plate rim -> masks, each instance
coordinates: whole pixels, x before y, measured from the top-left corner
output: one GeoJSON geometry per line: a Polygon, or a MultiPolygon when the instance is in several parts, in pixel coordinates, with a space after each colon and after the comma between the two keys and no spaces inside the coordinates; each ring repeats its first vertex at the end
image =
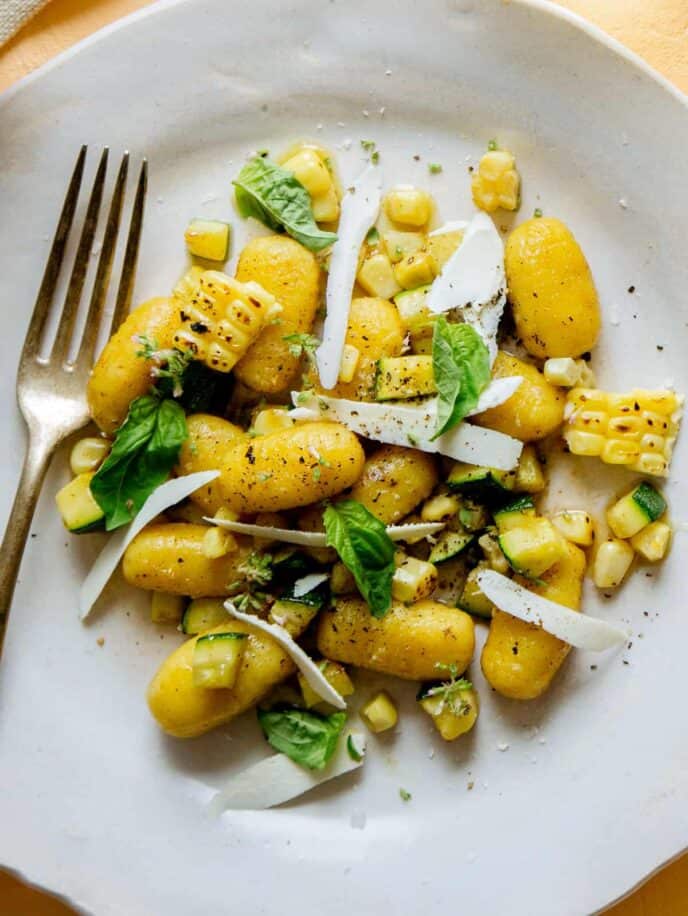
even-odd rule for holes
{"type": "MultiPolygon", "coordinates": [[[[688,114],[688,92],[684,92],[640,55],[603,29],[580,14],[559,5],[551,0],[501,0],[502,4],[517,6],[565,23],[631,66],[638,72],[669,94],[688,114]]],[[[16,97],[86,49],[115,33],[133,26],[138,22],[176,7],[193,4],[197,0],[149,0],[147,5],[111,22],[62,51],[0,92],[0,111],[16,97]]],[[[630,897],[656,875],[688,853],[688,840],[686,845],[648,869],[625,891],[595,911],[591,916],[599,916],[630,897]]],[[[41,891],[70,907],[77,913],[89,916],[90,912],[67,893],[61,893],[30,877],[28,869],[9,866],[0,861],[0,869],[33,889],[41,891]]],[[[477,0],[480,6],[495,0],[477,0]]]]}

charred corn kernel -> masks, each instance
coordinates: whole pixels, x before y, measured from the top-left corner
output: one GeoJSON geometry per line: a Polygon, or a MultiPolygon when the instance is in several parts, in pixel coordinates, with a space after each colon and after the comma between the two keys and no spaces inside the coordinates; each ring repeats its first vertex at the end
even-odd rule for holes
{"type": "Polygon", "coordinates": [[[153,592],[151,598],[151,622],[159,624],[170,624],[179,625],[182,619],[187,599],[182,596],[160,592],[153,592]]]}
{"type": "Polygon", "coordinates": [[[360,352],[357,347],[349,344],[345,344],[343,349],[338,381],[346,383],[351,382],[354,377],[360,357],[360,352]]]}
{"type": "Polygon", "coordinates": [[[439,274],[448,260],[458,248],[462,242],[464,233],[463,230],[455,230],[441,233],[437,235],[430,235],[427,239],[425,248],[434,261],[435,273],[439,274]]]}
{"type": "Polygon", "coordinates": [[[402,551],[396,553],[395,560],[396,567],[392,581],[392,595],[394,599],[407,603],[418,601],[429,596],[436,587],[438,576],[437,568],[431,563],[406,555],[402,551]]]}
{"type": "Polygon", "coordinates": [[[657,562],[663,559],[669,547],[672,531],[670,525],[664,522],[657,521],[652,523],[631,538],[630,542],[634,550],[649,562],[657,562]]]}
{"type": "Polygon", "coordinates": [[[461,500],[456,496],[445,494],[438,494],[426,502],[421,509],[421,519],[425,522],[443,522],[457,515],[461,507],[461,500]]]}
{"type": "Polygon", "coordinates": [[[549,359],[545,361],[543,369],[545,377],[550,384],[570,388],[580,384],[581,371],[577,360],[569,357],[558,357],[549,359]]]}
{"type": "Polygon", "coordinates": [[[444,740],[452,741],[471,730],[477,721],[479,710],[479,704],[477,692],[470,686],[456,690],[446,693],[447,685],[443,685],[436,693],[431,691],[430,695],[420,696],[419,704],[431,717],[436,728],[444,740]]]}
{"type": "Polygon", "coordinates": [[[566,424],[564,436],[570,451],[575,454],[600,457],[605,463],[622,465],[643,473],[666,477],[681,419],[683,399],[670,390],[652,390],[635,389],[623,395],[590,388],[574,388],[568,394],[565,415],[566,424]]]}
{"type": "Polygon", "coordinates": [[[666,502],[662,494],[646,482],[642,482],[614,504],[607,512],[607,520],[612,531],[619,538],[631,538],[651,523],[659,519],[666,510],[666,502]]]}
{"type": "Polygon", "coordinates": [[[358,590],[353,575],[343,563],[337,561],[332,568],[330,575],[330,589],[333,595],[353,594],[358,590]]]}
{"type": "Polygon", "coordinates": [[[485,534],[479,538],[478,543],[482,550],[485,558],[491,568],[496,571],[502,574],[508,573],[510,568],[507,560],[499,546],[497,539],[490,534],[485,534]]]}
{"type": "MultiPolygon", "coordinates": [[[[318,663],[318,667],[327,681],[342,697],[350,696],[354,691],[354,686],[344,666],[339,663],[325,659],[318,663]]],[[[323,707],[329,708],[329,704],[323,701],[322,697],[312,689],[301,672],[297,675],[305,707],[309,709],[314,708],[318,710],[323,707]]]]}
{"type": "Polygon", "coordinates": [[[590,546],[594,539],[594,528],[591,516],[583,510],[572,509],[559,511],[551,517],[551,521],[557,530],[563,535],[566,540],[581,546],[590,546]]]}
{"type": "Polygon", "coordinates": [[[435,277],[435,264],[430,254],[421,251],[407,256],[394,266],[394,274],[397,281],[404,289],[414,289],[420,286],[432,283],[435,277]]]}
{"type": "Polygon", "coordinates": [[[396,724],[398,720],[398,713],[395,704],[389,695],[385,691],[381,691],[368,701],[360,710],[360,716],[366,726],[374,733],[379,733],[393,728],[396,724]]]}
{"type": "Polygon", "coordinates": [[[333,185],[329,190],[322,194],[311,198],[313,216],[316,222],[333,222],[338,219],[340,211],[340,203],[333,185]]]}
{"type": "Polygon", "coordinates": [[[611,539],[600,545],[594,560],[592,577],[595,585],[600,589],[617,587],[623,580],[629,570],[633,560],[634,552],[631,546],[625,541],[617,539],[611,539]]]}
{"type": "Polygon", "coordinates": [[[296,178],[306,189],[312,198],[325,193],[331,188],[333,184],[331,175],[321,158],[313,149],[306,148],[301,150],[282,164],[283,168],[293,173],[296,178]]]}
{"type": "Polygon", "coordinates": [[[241,283],[220,271],[206,271],[201,274],[197,285],[180,310],[181,322],[174,335],[174,344],[183,349],[190,349],[198,359],[214,370],[227,373],[233,368],[259,334],[281,311],[281,307],[273,296],[255,282],[241,283]]]}
{"type": "Polygon", "coordinates": [[[394,189],[387,194],[384,201],[384,208],[389,219],[396,223],[415,228],[422,228],[428,223],[432,214],[433,204],[431,195],[424,191],[410,186],[405,186],[394,189]]]}
{"type": "Polygon", "coordinates": [[[255,417],[252,427],[253,433],[257,435],[268,435],[294,425],[294,420],[290,417],[288,409],[279,407],[280,408],[266,408],[258,412],[255,417]]]}
{"type": "Polygon", "coordinates": [[[477,207],[487,212],[492,212],[500,208],[513,211],[518,209],[520,202],[520,176],[517,170],[514,156],[506,150],[490,150],[483,155],[473,176],[471,185],[473,200],[477,207]]]}
{"type": "Polygon", "coordinates": [[[382,234],[382,240],[387,254],[392,263],[395,264],[406,258],[419,252],[425,245],[426,238],[422,233],[414,232],[407,232],[395,230],[388,230],[382,234]]]}
{"type": "Polygon", "coordinates": [[[185,231],[184,236],[187,248],[190,254],[197,257],[213,261],[224,262],[228,257],[230,238],[230,225],[226,222],[197,218],[190,221],[185,231]]]}
{"type": "Polygon", "coordinates": [[[75,476],[85,473],[94,472],[98,469],[109,453],[111,448],[111,443],[107,439],[95,437],[86,437],[77,441],[70,452],[70,469],[75,476]]]}
{"type": "Polygon", "coordinates": [[[390,259],[383,253],[378,251],[365,259],[358,272],[357,279],[358,283],[369,295],[385,299],[390,299],[402,289],[396,279],[390,259]]]}
{"type": "Polygon", "coordinates": [[[514,488],[517,492],[530,493],[530,494],[541,492],[545,487],[545,476],[534,446],[526,444],[522,451],[517,469],[514,488]]]}
{"type": "Polygon", "coordinates": [[[209,559],[216,559],[224,556],[236,550],[238,547],[236,539],[230,531],[222,528],[213,526],[208,528],[207,532],[205,533],[202,545],[202,554],[209,559]]]}

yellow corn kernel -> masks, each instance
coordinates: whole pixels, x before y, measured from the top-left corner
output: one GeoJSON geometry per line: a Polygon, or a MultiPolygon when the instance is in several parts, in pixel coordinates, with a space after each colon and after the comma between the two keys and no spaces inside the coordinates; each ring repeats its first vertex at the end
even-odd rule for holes
{"type": "Polygon", "coordinates": [[[168,624],[179,625],[183,614],[187,599],[182,596],[160,592],[151,592],[151,622],[159,624],[168,624]]]}
{"type": "Polygon", "coordinates": [[[360,710],[359,715],[367,727],[374,733],[379,733],[394,727],[398,720],[398,713],[395,705],[392,699],[385,691],[381,691],[365,704],[360,710]]]}
{"type": "Polygon", "coordinates": [[[241,283],[219,271],[205,271],[200,274],[197,286],[183,301],[180,311],[181,322],[174,336],[174,344],[183,349],[190,349],[198,360],[205,362],[211,368],[227,374],[245,353],[258,335],[281,311],[281,307],[272,295],[255,282],[241,283]]]}
{"type": "Polygon", "coordinates": [[[418,232],[408,232],[389,229],[382,234],[382,240],[387,254],[393,264],[397,263],[403,259],[418,252],[424,247],[426,239],[425,234],[418,232]]]}
{"type": "Polygon", "coordinates": [[[70,469],[75,476],[85,473],[94,472],[98,469],[108,455],[111,449],[111,442],[105,438],[97,437],[86,437],[77,441],[70,452],[70,469]]]}
{"type": "Polygon", "coordinates": [[[592,577],[595,585],[599,588],[613,588],[618,586],[623,580],[629,570],[633,560],[634,552],[631,546],[625,541],[617,539],[610,539],[600,545],[594,560],[592,577]]]}
{"type": "Polygon", "coordinates": [[[210,559],[217,559],[235,551],[238,547],[236,539],[232,533],[228,530],[223,528],[213,526],[208,528],[204,536],[201,549],[204,556],[210,559]]]}
{"type": "Polygon", "coordinates": [[[592,519],[588,513],[583,510],[572,509],[559,511],[551,517],[551,522],[566,540],[581,546],[591,546],[594,539],[594,528],[592,519]]]}
{"type": "Polygon", "coordinates": [[[404,186],[392,190],[386,196],[384,202],[384,209],[389,219],[393,222],[416,228],[422,228],[429,222],[433,208],[433,201],[431,195],[424,191],[410,186],[404,186]]]}
{"type": "Polygon", "coordinates": [[[506,150],[491,150],[484,154],[472,179],[472,194],[475,205],[486,212],[493,212],[500,208],[513,211],[518,209],[520,202],[520,176],[516,168],[514,156],[506,150]]]}
{"type": "Polygon", "coordinates": [[[433,258],[426,252],[419,252],[408,256],[395,265],[394,274],[398,283],[405,289],[413,289],[431,283],[435,277],[435,268],[433,258]]]}
{"type": "Polygon", "coordinates": [[[304,148],[282,164],[283,168],[293,173],[296,178],[306,189],[312,198],[325,193],[331,188],[333,183],[331,175],[321,158],[313,149],[304,148]]]}
{"type": "Polygon", "coordinates": [[[384,299],[390,299],[402,290],[396,279],[390,259],[384,253],[377,251],[365,259],[357,274],[357,281],[368,295],[384,299]]]}
{"type": "Polygon", "coordinates": [[[357,347],[349,344],[345,344],[343,349],[338,381],[346,383],[351,382],[355,375],[360,357],[360,352],[357,347]]]}
{"type": "Polygon", "coordinates": [[[333,185],[330,189],[323,194],[312,197],[311,201],[312,205],[313,216],[316,222],[333,222],[338,219],[340,211],[340,203],[333,185]]]}
{"type": "Polygon", "coordinates": [[[665,522],[655,521],[631,538],[630,542],[634,550],[649,562],[657,562],[663,559],[668,549],[672,532],[670,525],[665,522]]]}
{"type": "Polygon", "coordinates": [[[580,383],[581,370],[577,360],[569,357],[548,358],[544,364],[543,370],[545,377],[549,383],[557,386],[570,388],[576,386],[580,383]]]}
{"type": "Polygon", "coordinates": [[[649,391],[642,389],[634,389],[627,393],[614,393],[588,388],[573,388],[568,395],[565,413],[566,423],[564,438],[573,454],[599,456],[605,463],[621,465],[642,473],[666,477],[681,418],[683,399],[670,390],[649,391]]]}
{"type": "Polygon", "coordinates": [[[274,408],[266,408],[258,412],[255,417],[252,427],[253,433],[257,435],[268,435],[294,425],[294,420],[290,417],[288,409],[279,407],[274,408]]]}
{"type": "MultiPolygon", "coordinates": [[[[344,666],[337,662],[325,659],[317,665],[328,682],[342,697],[350,696],[354,691],[354,686],[344,666]]],[[[311,709],[329,708],[329,704],[323,700],[321,696],[313,690],[302,673],[298,672],[297,676],[305,707],[311,709]]]]}

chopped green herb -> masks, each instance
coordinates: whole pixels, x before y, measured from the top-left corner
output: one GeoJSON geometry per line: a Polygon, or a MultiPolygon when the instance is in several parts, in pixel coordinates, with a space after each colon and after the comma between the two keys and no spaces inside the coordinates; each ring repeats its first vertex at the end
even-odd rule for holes
{"type": "Polygon", "coordinates": [[[408,435],[407,433],[407,439],[410,445],[414,447],[418,447],[418,438],[413,434],[409,433],[408,435]]]}
{"type": "Polygon", "coordinates": [[[237,567],[237,571],[241,574],[244,580],[250,583],[260,585],[264,585],[271,581],[272,577],[272,555],[268,553],[264,553],[256,551],[252,551],[244,562],[237,567]]]}
{"type": "Polygon", "coordinates": [[[439,163],[430,163],[428,166],[429,173],[434,175],[442,173],[444,167],[439,163]]]}
{"type": "Polygon", "coordinates": [[[535,208],[533,215],[536,218],[540,218],[543,216],[543,212],[541,208],[535,208]]]}
{"type": "Polygon", "coordinates": [[[403,787],[399,789],[399,795],[403,802],[407,802],[411,800],[413,795],[403,787]]]}
{"type": "Polygon", "coordinates": [[[497,141],[495,139],[491,139],[488,143],[487,147],[488,151],[494,151],[498,149],[497,141]]]}
{"type": "Polygon", "coordinates": [[[312,475],[313,479],[315,482],[319,482],[322,473],[321,468],[320,466],[316,466],[312,471],[312,475]]]}
{"type": "Polygon", "coordinates": [[[289,335],[285,335],[282,339],[287,342],[290,354],[297,358],[303,355],[310,357],[314,356],[316,350],[320,344],[320,339],[310,333],[294,333],[289,335]]]}
{"type": "Polygon", "coordinates": [[[380,237],[378,229],[374,225],[368,232],[366,236],[366,243],[371,247],[376,245],[379,243],[380,237]]]}
{"type": "Polygon", "coordinates": [[[262,472],[257,475],[259,480],[262,482],[265,482],[272,478],[273,474],[270,472],[262,472]]]}
{"type": "Polygon", "coordinates": [[[438,712],[441,712],[445,705],[457,716],[466,713],[471,705],[460,695],[464,692],[472,689],[472,683],[466,679],[459,677],[459,673],[455,663],[449,664],[437,663],[435,667],[439,670],[448,672],[451,679],[424,692],[424,697],[432,697],[437,696],[441,698],[441,704],[438,712]]]}

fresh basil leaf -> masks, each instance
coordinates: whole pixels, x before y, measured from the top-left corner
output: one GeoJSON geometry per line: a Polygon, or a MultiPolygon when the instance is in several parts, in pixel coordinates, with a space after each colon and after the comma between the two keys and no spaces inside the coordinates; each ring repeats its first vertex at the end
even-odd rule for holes
{"type": "Polygon", "coordinates": [[[325,508],[324,519],[327,545],[334,547],[342,561],[354,576],[358,588],[368,604],[374,617],[384,617],[391,605],[391,589],[395,566],[394,561],[395,547],[387,533],[385,525],[374,516],[360,503],[355,500],[344,500],[325,508]]]}
{"type": "Polygon", "coordinates": [[[299,764],[313,770],[322,770],[330,760],[336,749],[338,739],[346,720],[346,712],[337,712],[325,717],[313,712],[297,709],[271,710],[263,710],[259,708],[257,712],[259,723],[268,741],[275,750],[283,753],[299,764]]]}
{"type": "Polygon", "coordinates": [[[180,448],[188,434],[184,410],[176,401],[147,395],[135,399],[131,404],[127,418],[118,431],[110,454],[93,478],[90,485],[93,496],[105,514],[106,529],[110,531],[131,521],[152,491],[165,480],[178,458],[180,448]]]}
{"type": "Polygon", "coordinates": [[[441,314],[435,321],[432,344],[433,370],[438,393],[437,425],[433,440],[459,423],[477,406],[480,393],[490,381],[489,349],[473,327],[467,324],[450,324],[441,314]]]}
{"type": "Polygon", "coordinates": [[[310,195],[304,187],[291,172],[263,157],[259,156],[247,162],[234,182],[237,206],[242,217],[253,217],[275,231],[283,230],[311,251],[317,252],[333,244],[337,239],[337,234],[319,229],[314,219],[310,195]]]}
{"type": "Polygon", "coordinates": [[[163,397],[176,399],[188,413],[215,413],[222,414],[229,398],[233,381],[231,374],[214,371],[201,362],[194,360],[186,365],[178,378],[159,375],[155,386],[163,397]]]}

